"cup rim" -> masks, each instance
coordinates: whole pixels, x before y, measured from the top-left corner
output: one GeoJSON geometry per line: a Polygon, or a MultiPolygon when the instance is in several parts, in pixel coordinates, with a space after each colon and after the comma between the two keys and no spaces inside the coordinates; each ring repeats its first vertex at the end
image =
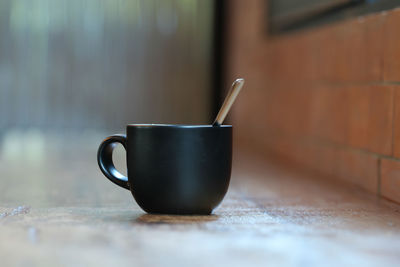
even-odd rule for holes
{"type": "Polygon", "coordinates": [[[127,124],[127,127],[144,128],[232,128],[232,125],[222,125],[216,126],[209,124],[200,125],[180,124],[127,124]]]}

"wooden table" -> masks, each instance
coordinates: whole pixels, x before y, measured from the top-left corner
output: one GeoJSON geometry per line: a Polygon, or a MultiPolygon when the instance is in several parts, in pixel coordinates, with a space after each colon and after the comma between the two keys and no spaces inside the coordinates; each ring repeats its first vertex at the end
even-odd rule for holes
{"type": "Polygon", "coordinates": [[[354,188],[327,182],[273,166],[237,152],[230,190],[222,204],[217,208],[212,216],[165,216],[145,214],[135,203],[128,191],[118,188],[103,177],[98,169],[95,159],[95,146],[64,147],[50,151],[46,150],[37,157],[3,157],[0,164],[0,266],[212,266],[395,266],[400,264],[400,207],[378,199],[354,188]]]}

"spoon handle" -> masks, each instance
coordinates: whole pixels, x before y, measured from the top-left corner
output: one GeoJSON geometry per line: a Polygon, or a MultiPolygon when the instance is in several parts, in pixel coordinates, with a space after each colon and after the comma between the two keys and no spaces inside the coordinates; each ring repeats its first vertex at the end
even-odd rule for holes
{"type": "Polygon", "coordinates": [[[244,84],[244,79],[240,78],[234,81],[231,88],[228,93],[221,108],[220,109],[218,114],[213,124],[215,126],[221,125],[223,122],[231,107],[240,91],[244,84]]]}

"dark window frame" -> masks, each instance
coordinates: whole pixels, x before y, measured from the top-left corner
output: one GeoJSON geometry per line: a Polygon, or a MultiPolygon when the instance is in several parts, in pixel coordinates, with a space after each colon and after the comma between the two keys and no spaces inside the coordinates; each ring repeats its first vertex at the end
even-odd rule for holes
{"type": "MultiPolygon", "coordinates": [[[[367,14],[392,9],[400,6],[400,1],[396,0],[339,0],[321,1],[325,3],[331,2],[329,4],[311,7],[307,7],[307,0],[304,1],[305,5],[297,10],[285,10],[282,6],[283,1],[286,1],[286,5],[290,5],[290,1],[297,1],[295,0],[266,0],[267,18],[266,23],[269,34],[274,35],[283,34],[308,28],[318,26],[367,14]]],[[[316,3],[312,1],[308,1],[311,3],[316,3]]]]}

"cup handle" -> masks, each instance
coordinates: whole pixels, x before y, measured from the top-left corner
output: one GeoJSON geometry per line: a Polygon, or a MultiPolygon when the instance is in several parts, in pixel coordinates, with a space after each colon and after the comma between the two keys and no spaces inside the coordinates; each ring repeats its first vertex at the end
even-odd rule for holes
{"type": "Polygon", "coordinates": [[[112,182],[126,189],[130,190],[130,186],[128,180],[128,178],[121,174],[115,167],[112,158],[112,154],[116,143],[122,144],[126,151],[126,146],[127,140],[125,135],[113,135],[106,138],[100,145],[98,149],[97,158],[98,164],[100,169],[105,176],[112,182]]]}

